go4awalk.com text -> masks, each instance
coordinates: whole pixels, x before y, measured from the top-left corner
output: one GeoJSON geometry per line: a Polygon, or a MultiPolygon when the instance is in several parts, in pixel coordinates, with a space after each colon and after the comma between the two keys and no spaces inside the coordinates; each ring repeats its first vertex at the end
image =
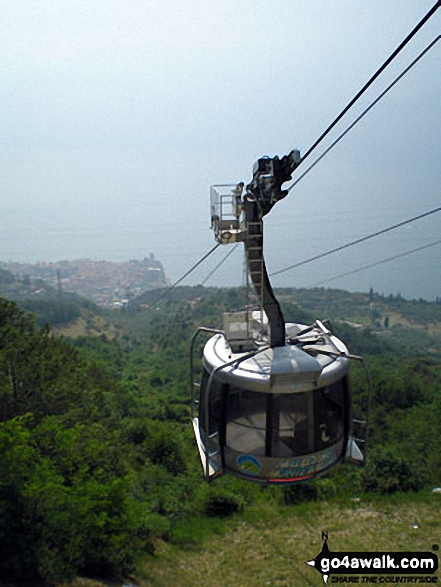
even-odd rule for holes
{"type": "Polygon", "coordinates": [[[327,532],[322,534],[323,544],[322,551],[313,559],[306,563],[321,573],[324,583],[343,584],[381,584],[386,585],[413,584],[428,585],[438,583],[438,578],[435,574],[438,569],[438,556],[432,552],[333,552],[329,549],[327,532]]]}

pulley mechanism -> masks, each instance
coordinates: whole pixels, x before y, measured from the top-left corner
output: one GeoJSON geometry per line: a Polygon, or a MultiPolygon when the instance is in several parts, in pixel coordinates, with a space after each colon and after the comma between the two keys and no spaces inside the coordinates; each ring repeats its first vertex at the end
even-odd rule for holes
{"type": "Polygon", "coordinates": [[[233,185],[217,185],[211,187],[211,225],[217,241],[222,244],[227,244],[246,241],[249,222],[261,221],[264,216],[269,212],[276,202],[282,199],[288,194],[288,190],[282,190],[282,184],[290,180],[293,172],[300,162],[300,154],[298,150],[293,150],[290,154],[283,157],[262,157],[254,164],[252,181],[246,187],[245,193],[243,196],[244,182],[233,185]]]}

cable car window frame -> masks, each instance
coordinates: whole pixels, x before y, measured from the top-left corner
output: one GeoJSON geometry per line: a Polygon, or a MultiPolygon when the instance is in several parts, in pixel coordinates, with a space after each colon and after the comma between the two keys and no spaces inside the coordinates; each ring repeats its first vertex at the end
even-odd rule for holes
{"type": "Polygon", "coordinates": [[[350,410],[347,375],[330,385],[305,391],[290,393],[279,393],[259,392],[236,386],[225,385],[225,402],[224,421],[220,427],[225,433],[223,445],[239,452],[249,452],[258,456],[273,458],[280,458],[304,456],[318,452],[348,437],[349,431],[350,410]],[[259,447],[252,449],[253,443],[245,441],[243,435],[236,434],[236,441],[232,440],[232,426],[240,426],[246,429],[246,424],[237,420],[252,418],[254,423],[248,427],[257,433],[263,432],[263,441],[259,447]],[[295,414],[292,427],[282,427],[281,418],[289,412],[295,414]],[[253,404],[253,400],[258,401],[261,408],[256,411],[247,411],[247,407],[253,404]],[[241,407],[236,405],[239,394],[246,398],[241,407]],[[255,415],[264,414],[264,423],[259,423],[255,415]],[[292,404],[300,402],[304,404],[293,411],[292,404]],[[287,451],[284,455],[275,448],[286,447],[287,451]],[[334,404],[327,409],[323,404],[325,400],[334,404]],[[305,443],[303,448],[298,450],[298,441],[305,443]],[[338,392],[340,397],[325,397],[338,392]],[[302,423],[301,429],[296,432],[296,427],[302,423]],[[333,434],[325,438],[333,427],[333,434]],[[236,406],[235,412],[230,411],[232,406],[236,406]],[[334,417],[330,416],[330,411],[334,411],[334,417]],[[287,442],[291,435],[291,444],[287,442]],[[300,419],[295,421],[299,413],[300,419]],[[235,400],[231,401],[234,393],[235,400]]]}
{"type": "Polygon", "coordinates": [[[216,378],[211,376],[205,366],[203,365],[200,389],[199,404],[199,420],[201,439],[208,453],[210,449],[210,445],[216,444],[221,453],[223,463],[223,457],[222,450],[225,445],[225,415],[228,390],[229,385],[216,378]],[[212,398],[214,394],[218,395],[216,402],[220,412],[216,413],[213,410],[215,403],[212,398]],[[215,435],[218,435],[218,442],[214,441],[215,435]]]}
{"type": "Polygon", "coordinates": [[[199,416],[201,435],[204,445],[212,444],[214,435],[218,435],[217,445],[221,450],[225,447],[240,452],[245,452],[271,458],[284,458],[304,456],[318,452],[348,437],[349,429],[350,409],[347,376],[327,386],[300,392],[284,393],[259,392],[226,383],[219,378],[211,376],[207,369],[203,366],[200,395],[199,416]],[[262,436],[260,445],[245,440],[243,434],[236,432],[234,441],[233,427],[248,427],[238,420],[254,418],[248,428],[255,440],[259,432],[262,436]],[[292,418],[292,427],[286,426],[287,414],[296,414],[292,418]],[[259,423],[254,416],[263,415],[263,422],[259,423]],[[304,406],[299,406],[293,410],[292,404],[302,402],[304,406]],[[298,448],[302,442],[304,448],[298,448]],[[329,406],[324,405],[325,400],[329,406]],[[256,410],[251,409],[256,405],[256,410]]]}

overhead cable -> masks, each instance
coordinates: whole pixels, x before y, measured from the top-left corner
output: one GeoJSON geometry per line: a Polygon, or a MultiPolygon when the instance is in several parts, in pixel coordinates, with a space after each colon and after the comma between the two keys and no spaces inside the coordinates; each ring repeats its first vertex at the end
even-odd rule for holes
{"type": "Polygon", "coordinates": [[[386,60],[383,64],[374,74],[356,95],[347,105],[303,156],[300,163],[302,163],[314,150],[336,125],[372,84],[394,59],[414,36],[434,14],[441,5],[441,0],[438,0],[436,3],[395,50],[386,60]]]}
{"type": "Polygon", "coordinates": [[[237,244],[231,249],[228,252],[224,257],[215,267],[207,276],[201,283],[201,285],[205,285],[205,284],[211,277],[223,264],[231,255],[237,248],[239,243],[235,243],[237,244]]]}
{"type": "MultiPolygon", "coordinates": [[[[300,162],[301,164],[313,151],[357,101],[401,51],[413,37],[431,17],[441,5],[441,0],[438,0],[436,3],[414,28],[404,40],[375,73],[328,127],[303,156],[300,162]]],[[[293,268],[299,266],[348,247],[398,227],[413,220],[409,220],[392,227],[383,230],[328,252],[276,272],[270,275],[276,275],[293,268]]],[[[218,243],[207,253],[190,269],[177,281],[166,290],[156,301],[157,302],[167,295],[189,275],[209,256],[221,245],[218,243]]],[[[373,107],[384,94],[434,45],[439,40],[439,36],[393,83],[369,108],[366,112],[354,122],[336,142],[338,142],[358,121],[369,109],[373,107]]],[[[415,218],[414,220],[440,210],[440,208],[415,218]]],[[[288,189],[289,192],[301,178],[298,178],[288,189]]],[[[320,159],[331,149],[328,149],[320,158],[320,159]]],[[[221,263],[226,260],[227,256],[221,263]]]]}
{"type": "Polygon", "coordinates": [[[388,227],[340,246],[319,254],[312,257],[270,274],[270,276],[274,276],[309,263],[345,249],[378,236],[408,224],[441,211],[441,206],[426,212],[418,215],[411,218],[388,227]]]}
{"type": "Polygon", "coordinates": [[[438,240],[419,247],[390,257],[356,269],[334,276],[313,284],[308,287],[315,287],[341,278],[346,277],[351,275],[377,266],[409,255],[428,248],[441,244],[441,240],[438,240]]]}
{"type": "Polygon", "coordinates": [[[164,291],[154,302],[155,304],[161,300],[165,297],[170,293],[204,261],[221,245],[218,243],[213,247],[201,258],[184,274],[173,284],[164,291]]]}
{"type": "Polygon", "coordinates": [[[422,51],[400,75],[369,105],[354,121],[311,165],[287,188],[288,193],[293,188],[323,159],[358,122],[383,98],[389,91],[430,49],[441,39],[441,35],[439,35],[422,51]]]}

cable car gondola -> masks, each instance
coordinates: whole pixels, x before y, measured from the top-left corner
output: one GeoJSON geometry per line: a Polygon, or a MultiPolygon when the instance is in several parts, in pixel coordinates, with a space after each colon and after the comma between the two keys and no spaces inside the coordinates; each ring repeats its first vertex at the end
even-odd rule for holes
{"type": "Polygon", "coordinates": [[[301,160],[296,150],[281,159],[265,157],[258,160],[253,171],[253,179],[243,194],[244,185],[212,186],[211,191],[211,221],[217,242],[223,244],[244,242],[248,273],[259,301],[258,308],[247,307],[244,311],[224,313],[224,330],[200,327],[193,337],[191,353],[191,403],[193,426],[206,480],[210,481],[224,473],[230,473],[248,480],[269,483],[294,483],[311,480],[343,461],[362,464],[366,456],[369,402],[363,419],[352,419],[348,375],[350,359],[364,362],[361,357],[350,355],[346,347],[332,332],[329,324],[318,321],[311,325],[285,323],[281,309],[270,284],[263,256],[263,218],[287,192],[281,189],[301,160]],[[201,331],[213,334],[204,347],[201,380],[195,381],[195,342],[201,331]]]}

